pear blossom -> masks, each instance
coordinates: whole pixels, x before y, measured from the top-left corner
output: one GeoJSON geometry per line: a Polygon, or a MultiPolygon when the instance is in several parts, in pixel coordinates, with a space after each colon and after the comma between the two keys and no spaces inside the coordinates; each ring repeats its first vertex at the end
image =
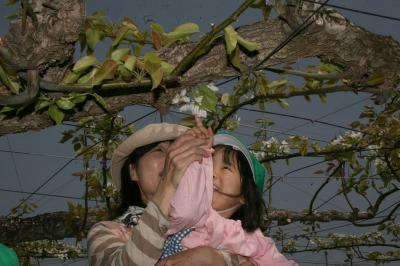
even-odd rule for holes
{"type": "Polygon", "coordinates": [[[211,83],[207,84],[207,87],[213,91],[215,92],[219,91],[219,88],[217,86],[216,87],[214,83],[211,83]]]}

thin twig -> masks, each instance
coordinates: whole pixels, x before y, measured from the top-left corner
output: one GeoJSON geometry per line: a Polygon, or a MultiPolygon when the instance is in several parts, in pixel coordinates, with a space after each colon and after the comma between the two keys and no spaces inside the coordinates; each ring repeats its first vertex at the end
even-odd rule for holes
{"type": "Polygon", "coordinates": [[[186,72],[201,56],[205,54],[204,51],[220,31],[224,30],[229,25],[237,20],[241,13],[245,11],[255,0],[246,0],[243,4],[239,6],[239,8],[234,11],[231,15],[217,26],[213,28],[211,32],[204,36],[194,49],[179,62],[179,63],[174,69],[171,74],[173,76],[179,76],[186,72]]]}

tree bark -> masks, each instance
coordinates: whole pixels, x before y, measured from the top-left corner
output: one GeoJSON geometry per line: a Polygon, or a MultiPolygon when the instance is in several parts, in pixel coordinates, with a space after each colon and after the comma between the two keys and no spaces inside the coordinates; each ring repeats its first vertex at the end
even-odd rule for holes
{"type": "MultiPolygon", "coordinates": [[[[390,36],[383,36],[372,33],[363,28],[353,24],[336,12],[323,12],[314,23],[261,66],[262,68],[279,64],[290,64],[305,58],[315,57],[344,66],[351,79],[355,81],[366,80],[372,75],[378,73],[384,74],[385,82],[376,88],[378,102],[382,103],[396,87],[400,78],[398,70],[400,66],[400,44],[390,36]]],[[[110,112],[117,112],[130,105],[139,104],[151,104],[159,108],[164,108],[169,105],[173,96],[178,90],[198,84],[240,75],[240,73],[228,64],[224,43],[222,38],[215,40],[210,51],[199,60],[175,83],[166,90],[161,89],[157,90],[157,95],[147,87],[128,88],[103,92],[101,87],[95,90],[104,96],[110,107],[110,112]]],[[[241,62],[249,67],[254,66],[285,39],[292,29],[287,23],[277,18],[272,20],[259,22],[238,28],[239,34],[249,40],[257,42],[261,45],[257,54],[250,56],[241,54],[241,62]]],[[[41,129],[54,125],[46,114],[40,114],[33,111],[20,117],[0,117],[0,135],[41,129]]],[[[171,64],[175,65],[179,62],[195,47],[196,43],[191,43],[162,50],[160,54],[161,58],[171,64]]],[[[76,110],[74,114],[67,116],[67,120],[76,121],[85,115],[102,115],[106,111],[89,100],[82,109],[76,110]]],[[[42,60],[40,65],[42,69],[51,69],[50,63],[42,60]]],[[[297,19],[301,21],[305,17],[297,13],[297,19]]],[[[2,92],[0,87],[0,95],[4,93],[4,87],[2,92]]]]}

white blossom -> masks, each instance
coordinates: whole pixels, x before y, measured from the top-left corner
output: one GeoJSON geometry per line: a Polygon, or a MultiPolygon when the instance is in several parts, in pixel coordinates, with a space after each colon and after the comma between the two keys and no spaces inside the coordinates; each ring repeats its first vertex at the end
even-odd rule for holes
{"type": "Polygon", "coordinates": [[[377,150],[380,148],[376,145],[371,145],[367,146],[367,148],[369,155],[374,156],[378,155],[377,154],[377,150]]]}
{"type": "Polygon", "coordinates": [[[196,115],[200,117],[205,118],[207,117],[207,112],[203,109],[200,108],[200,106],[192,103],[187,104],[183,105],[178,110],[182,112],[189,111],[194,115],[196,115]]]}
{"type": "Polygon", "coordinates": [[[381,159],[377,157],[374,161],[374,166],[377,168],[385,168],[387,167],[386,162],[381,159]]]}
{"type": "Polygon", "coordinates": [[[203,98],[203,96],[198,96],[194,98],[194,101],[199,104],[202,102],[203,98]]]}
{"type": "Polygon", "coordinates": [[[254,150],[253,154],[256,156],[257,160],[259,160],[263,159],[266,155],[267,154],[263,151],[259,151],[255,152],[254,150]]]}
{"type": "Polygon", "coordinates": [[[176,94],[172,100],[172,104],[174,104],[174,105],[179,103],[180,101],[180,96],[178,93],[177,96],[176,94]]]}
{"type": "Polygon", "coordinates": [[[209,83],[207,86],[208,88],[215,92],[219,91],[219,88],[217,86],[216,87],[214,83],[209,83]]]}
{"type": "Polygon", "coordinates": [[[361,132],[347,131],[346,133],[345,131],[345,136],[350,137],[352,139],[357,140],[361,140],[362,138],[362,134],[361,132]]]}
{"type": "Polygon", "coordinates": [[[331,142],[331,144],[336,146],[337,145],[341,145],[344,140],[345,139],[341,136],[338,137],[331,142]]]}
{"type": "Polygon", "coordinates": [[[276,145],[280,143],[273,137],[272,136],[269,140],[265,141],[262,142],[265,149],[266,148],[270,148],[274,145],[276,145]]]}
{"type": "Polygon", "coordinates": [[[285,154],[289,154],[290,152],[290,148],[288,142],[285,140],[284,140],[281,142],[280,151],[281,152],[285,154]]]}

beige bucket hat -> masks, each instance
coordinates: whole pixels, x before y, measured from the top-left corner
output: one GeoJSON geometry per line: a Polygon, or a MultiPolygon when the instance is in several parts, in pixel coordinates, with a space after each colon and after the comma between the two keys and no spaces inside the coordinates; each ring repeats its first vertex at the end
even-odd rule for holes
{"type": "Polygon", "coordinates": [[[124,163],[133,150],[139,147],[156,142],[169,140],[173,140],[188,130],[189,128],[181,125],[165,123],[159,123],[155,124],[150,124],[143,128],[137,131],[120,144],[114,152],[112,157],[111,164],[111,170],[112,182],[116,189],[119,190],[121,189],[121,170],[124,163]]]}

